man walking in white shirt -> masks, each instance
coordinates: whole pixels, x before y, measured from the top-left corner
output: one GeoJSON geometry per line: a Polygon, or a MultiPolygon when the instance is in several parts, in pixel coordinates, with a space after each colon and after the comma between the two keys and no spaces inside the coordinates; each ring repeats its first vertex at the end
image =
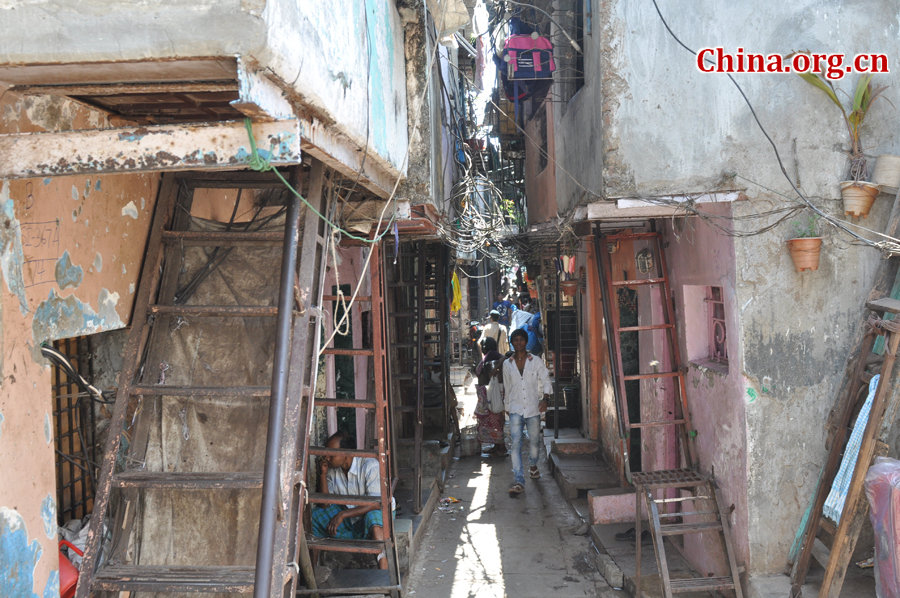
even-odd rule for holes
{"type": "Polygon", "coordinates": [[[484,339],[488,337],[494,338],[497,342],[498,346],[498,350],[502,355],[509,351],[509,333],[507,327],[499,323],[500,313],[496,310],[492,310],[490,313],[491,322],[484,327],[482,334],[478,342],[479,350],[481,350],[481,344],[484,339]]]}
{"type": "Polygon", "coordinates": [[[527,425],[529,440],[529,474],[532,479],[540,478],[540,473],[537,467],[541,439],[540,414],[547,410],[548,399],[552,390],[549,373],[543,361],[526,351],[528,336],[523,328],[511,332],[511,342],[515,351],[513,356],[504,360],[499,370],[502,374],[505,394],[504,399],[504,408],[509,415],[510,431],[512,443],[511,455],[515,483],[509,491],[510,497],[516,497],[523,492],[525,481],[522,458],[522,442],[523,430],[527,425]]]}

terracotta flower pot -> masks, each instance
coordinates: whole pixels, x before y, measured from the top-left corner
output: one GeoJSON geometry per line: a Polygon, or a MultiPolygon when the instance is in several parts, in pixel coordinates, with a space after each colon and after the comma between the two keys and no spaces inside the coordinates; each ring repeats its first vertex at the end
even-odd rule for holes
{"type": "Polygon", "coordinates": [[[806,270],[814,271],[818,269],[820,258],[820,253],[822,241],[822,237],[814,237],[810,238],[798,238],[787,240],[788,247],[797,272],[802,272],[806,270]]]}
{"type": "Polygon", "coordinates": [[[567,296],[573,296],[576,294],[578,287],[578,280],[567,280],[560,282],[560,288],[562,293],[567,296]]]}
{"type": "Polygon", "coordinates": [[[877,185],[883,192],[886,188],[893,190],[900,187],[900,156],[890,155],[885,154],[878,156],[872,177],[873,184],[877,185]]]}
{"type": "Polygon", "coordinates": [[[871,207],[880,192],[878,186],[872,183],[862,182],[845,181],[840,183],[845,215],[849,215],[855,218],[866,218],[871,207]]]}

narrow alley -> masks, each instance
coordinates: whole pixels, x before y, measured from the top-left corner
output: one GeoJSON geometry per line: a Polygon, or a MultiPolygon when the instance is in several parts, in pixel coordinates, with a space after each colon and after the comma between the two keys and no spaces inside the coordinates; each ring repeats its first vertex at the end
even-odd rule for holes
{"type": "Polygon", "coordinates": [[[897,4],[883,0],[305,0],[0,0],[0,598],[290,598],[344,596],[399,598],[900,598],[900,81],[897,4]]]}
{"type": "MultiPolygon", "coordinates": [[[[587,526],[562,494],[547,466],[545,453],[540,460],[541,479],[527,480],[525,492],[517,498],[510,497],[507,490],[514,484],[509,457],[497,457],[480,454],[456,459],[449,470],[443,495],[461,500],[440,507],[432,514],[422,541],[422,546],[411,566],[406,596],[421,598],[542,598],[552,596],[562,598],[588,597],[625,598],[626,593],[612,589],[597,569],[597,554],[591,543],[587,526]]],[[[471,384],[460,397],[466,413],[470,414],[475,402],[474,390],[471,384]]]]}

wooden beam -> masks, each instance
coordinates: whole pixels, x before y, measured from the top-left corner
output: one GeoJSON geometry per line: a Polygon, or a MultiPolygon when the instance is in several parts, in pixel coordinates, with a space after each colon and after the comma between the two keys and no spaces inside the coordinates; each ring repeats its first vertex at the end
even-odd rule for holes
{"type": "Polygon", "coordinates": [[[99,84],[69,85],[23,85],[11,87],[8,91],[21,95],[31,96],[36,95],[50,95],[66,97],[71,96],[106,96],[144,94],[232,92],[239,90],[238,83],[230,80],[210,82],[170,82],[148,83],[99,84]]]}
{"type": "MultiPolygon", "coordinates": [[[[84,174],[192,170],[215,170],[242,169],[248,166],[251,150],[245,125],[239,121],[187,125],[165,125],[98,130],[0,135],[0,179],[84,174]]],[[[254,124],[253,132],[260,155],[274,165],[299,164],[301,157],[299,124],[296,119],[254,124]]]]}

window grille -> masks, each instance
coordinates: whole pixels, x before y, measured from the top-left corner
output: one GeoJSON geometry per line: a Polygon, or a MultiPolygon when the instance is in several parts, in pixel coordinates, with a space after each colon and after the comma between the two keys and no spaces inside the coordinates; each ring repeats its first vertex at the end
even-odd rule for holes
{"type": "Polygon", "coordinates": [[[715,362],[728,364],[727,349],[727,335],[722,288],[710,286],[707,290],[706,298],[708,318],[709,352],[709,359],[715,362]]]}
{"type": "MultiPolygon", "coordinates": [[[[58,523],[62,525],[73,519],[81,519],[92,511],[95,491],[95,481],[99,473],[95,451],[95,417],[93,401],[61,368],[53,367],[51,373],[53,404],[54,445],[56,460],[58,523]]],[[[54,348],[67,357],[75,370],[91,384],[93,376],[90,341],[87,336],[54,341],[54,348]]]]}

